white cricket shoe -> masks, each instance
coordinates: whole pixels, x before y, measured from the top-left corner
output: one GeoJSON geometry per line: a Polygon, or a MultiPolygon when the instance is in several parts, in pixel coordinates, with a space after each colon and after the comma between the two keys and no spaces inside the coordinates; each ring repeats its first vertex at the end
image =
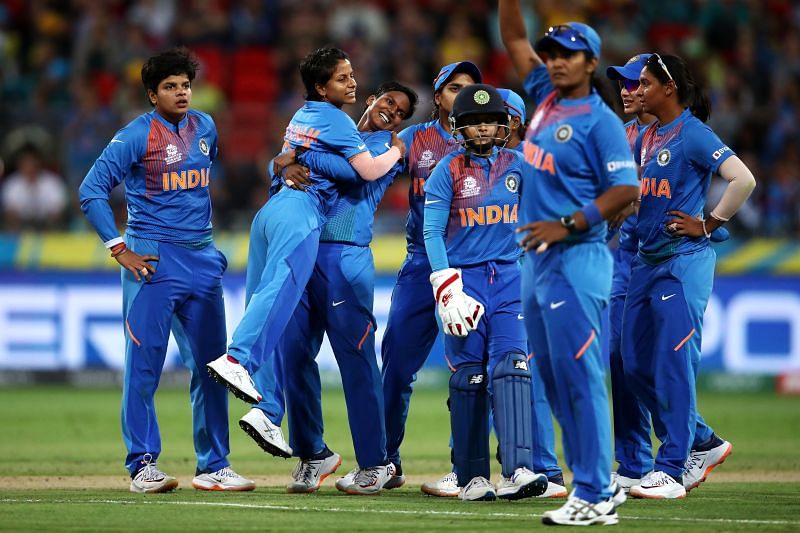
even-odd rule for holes
{"type": "Polygon", "coordinates": [[[581,526],[593,525],[597,524],[602,525],[613,525],[620,522],[611,498],[597,503],[591,503],[577,497],[573,493],[569,497],[566,503],[559,509],[544,512],[542,518],[543,525],[558,525],[581,526]]]}
{"type": "Polygon", "coordinates": [[[384,484],[383,489],[390,490],[402,487],[406,481],[404,474],[398,474],[396,473],[384,484]]]}
{"type": "Polygon", "coordinates": [[[611,500],[615,508],[619,507],[627,501],[627,496],[625,491],[621,485],[612,477],[612,483],[610,484],[611,496],[611,500]]]}
{"type": "Polygon", "coordinates": [[[568,496],[568,492],[562,474],[558,474],[548,478],[548,482],[546,490],[541,494],[536,497],[538,498],[565,498],[568,496]]]}
{"type": "Polygon", "coordinates": [[[639,485],[643,479],[639,478],[632,478],[620,475],[616,472],[612,472],[611,477],[612,486],[616,482],[624,491],[627,494],[633,486],[639,485]]]}
{"type": "Polygon", "coordinates": [[[722,441],[721,444],[706,451],[691,451],[686,463],[683,478],[683,485],[687,492],[699,486],[707,477],[713,469],[725,461],[725,460],[732,452],[732,444],[727,441],[722,441]]]}
{"type": "Polygon", "coordinates": [[[337,479],[335,483],[335,487],[342,492],[347,492],[347,488],[352,484],[355,478],[355,475],[359,472],[359,468],[355,468],[349,472],[344,476],[337,479]]]}
{"type": "Polygon", "coordinates": [[[156,462],[152,460],[152,455],[148,453],[144,455],[143,459],[144,467],[140,469],[132,479],[130,486],[130,491],[136,493],[159,493],[168,492],[176,489],[178,485],[177,479],[166,474],[157,467],[156,462]]]}
{"type": "Polygon", "coordinates": [[[250,408],[252,409],[239,420],[239,427],[246,433],[266,452],[278,457],[289,458],[292,456],[292,450],[285,440],[280,427],[273,424],[262,410],[257,408],[250,408]]]}
{"type": "Polygon", "coordinates": [[[457,476],[455,472],[450,472],[438,480],[433,482],[426,482],[421,487],[421,491],[426,494],[439,497],[458,497],[460,493],[457,476]]]}
{"type": "Polygon", "coordinates": [[[640,484],[635,486],[630,489],[629,494],[635,498],[656,499],[678,499],[685,498],[686,494],[686,490],[682,484],[677,481],[670,475],[662,471],[655,471],[648,474],[642,479],[640,484]]]}
{"type": "Polygon", "coordinates": [[[206,366],[209,374],[218,382],[222,384],[237,398],[250,404],[254,404],[260,402],[262,397],[256,389],[253,381],[247,370],[233,358],[226,354],[223,355],[207,364],[206,366]]]}
{"type": "Polygon", "coordinates": [[[253,491],[256,487],[255,482],[245,478],[237,473],[228,466],[211,473],[205,473],[195,476],[192,481],[192,485],[195,489],[213,491],[253,491]]]}
{"type": "Polygon", "coordinates": [[[497,485],[496,496],[502,499],[517,500],[542,495],[546,490],[548,486],[548,478],[543,474],[537,474],[525,467],[521,467],[516,469],[509,478],[501,477],[500,481],[497,485]]]}
{"type": "Polygon", "coordinates": [[[334,473],[341,464],[341,458],[339,454],[333,453],[324,459],[308,460],[300,460],[294,470],[292,475],[294,482],[287,485],[287,493],[312,493],[318,490],[322,482],[330,475],[334,473]]]}
{"type": "Polygon", "coordinates": [[[471,480],[466,486],[460,490],[459,498],[464,501],[492,501],[496,500],[496,493],[494,485],[484,477],[478,476],[471,480]]]}
{"type": "Polygon", "coordinates": [[[379,494],[386,484],[392,477],[396,470],[394,465],[391,463],[387,465],[371,467],[358,470],[354,476],[353,481],[349,486],[347,486],[345,492],[351,495],[372,495],[379,494]]]}

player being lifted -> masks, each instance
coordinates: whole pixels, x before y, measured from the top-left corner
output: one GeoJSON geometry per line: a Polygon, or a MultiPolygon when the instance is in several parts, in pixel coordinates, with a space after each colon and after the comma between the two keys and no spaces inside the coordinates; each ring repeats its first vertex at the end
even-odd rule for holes
{"type": "Polygon", "coordinates": [[[520,152],[495,147],[497,140],[508,141],[509,121],[501,95],[490,85],[476,84],[462,89],[454,101],[451,117],[452,128],[462,147],[441,159],[425,184],[424,236],[426,249],[432,272],[430,279],[445,339],[445,349],[451,371],[449,399],[454,465],[462,500],[493,500],[497,497],[514,500],[543,494],[547,487],[547,476],[532,472],[531,379],[527,357],[524,325],[521,319],[519,248],[513,235],[516,225],[522,163],[520,152]],[[502,478],[496,489],[490,482],[490,460],[488,426],[490,400],[492,404],[502,463],[502,478]]]}
{"type": "MultiPolygon", "coordinates": [[[[394,488],[402,485],[403,480],[394,476],[394,467],[387,459],[381,379],[375,355],[375,320],[372,313],[374,292],[374,264],[369,244],[372,239],[372,224],[377,206],[400,168],[398,163],[382,179],[365,183],[343,157],[308,150],[298,158],[312,170],[337,180],[338,196],[331,206],[329,218],[322,230],[318,255],[311,278],[278,347],[277,361],[282,372],[280,379],[289,415],[290,441],[293,451],[301,459],[293,474],[294,480],[286,489],[291,493],[315,492],[324,479],[335,471],[341,462],[340,456],[328,449],[324,441],[319,370],[315,360],[326,332],[341,374],[354,448],[359,467],[337,481],[336,488],[350,494],[377,494],[383,488],[394,488]]],[[[392,135],[406,118],[412,115],[417,101],[414,91],[396,82],[386,82],[367,98],[367,108],[358,123],[358,129],[371,152],[376,155],[386,151],[392,135]]],[[[270,408],[262,402],[240,421],[240,425],[260,444],[268,438],[259,432],[258,410],[270,408]]],[[[306,168],[293,163],[283,171],[287,182],[306,182],[306,168]]],[[[254,375],[257,388],[264,378],[265,366],[254,375]]]]}
{"type": "Polygon", "coordinates": [[[636,228],[639,249],[633,264],[623,315],[622,354],[625,376],[636,394],[650,411],[657,436],[661,442],[653,471],[629,490],[632,496],[647,498],[682,498],[731,452],[732,445],[718,437],[697,412],[695,382],[700,356],[703,316],[713,285],[715,253],[709,245],[711,234],[733,216],[750,195],[756,183],[750,169],[703,123],[711,116],[708,100],[680,57],[653,54],[645,64],[635,96],[641,100],[644,111],[658,117],[638,138],[634,154],[642,168],[641,203],[636,228]],[[729,183],[721,199],[708,216],[704,216],[705,199],[712,172],[717,172],[729,183]]]}
{"type": "Polygon", "coordinates": [[[147,59],[140,74],[152,112],[140,115],[117,133],[87,174],[79,189],[81,208],[121,268],[126,347],[121,419],[124,442],[128,451],[126,466],[132,478],[130,490],[134,492],[165,492],[178,487],[177,479],[162,472],[156,463],[162,450],[154,398],[165,359],[170,331],[175,335],[182,359],[191,372],[190,392],[198,473],[191,483],[195,488],[207,490],[254,490],[255,484],[234,472],[229,465],[228,401],[226,391],[209,377],[204,366],[225,350],[226,332],[221,279],[228,263],[212,242],[210,184],[212,164],[217,155],[217,130],[210,115],[190,109],[193,80],[198,66],[185,49],[173,49],[147,59]],[[119,236],[108,200],[110,191],[124,181],[129,218],[125,238],[119,236]]]}
{"type": "MultiPolygon", "coordinates": [[[[234,332],[227,352],[208,364],[209,372],[239,398],[250,403],[257,403],[263,399],[254,386],[250,374],[265,364],[274,368],[274,351],[311,275],[317,255],[320,234],[336,192],[333,182],[323,176],[313,174],[314,183],[303,192],[284,187],[263,206],[255,216],[251,228],[246,283],[246,307],[243,317],[234,332]]],[[[286,129],[285,147],[335,153],[344,156],[364,181],[374,181],[387,173],[403,155],[404,144],[392,133],[391,148],[375,158],[371,156],[352,119],[340,109],[343,105],[355,103],[357,83],[348,56],[337,48],[323,48],[310,53],[300,65],[300,74],[307,93],[305,104],[296,112],[286,129]]],[[[270,413],[260,420],[270,437],[268,448],[272,454],[287,457],[292,454],[275,422],[279,420],[279,413],[270,413]]],[[[262,383],[268,396],[275,396],[274,369],[262,383]]]]}

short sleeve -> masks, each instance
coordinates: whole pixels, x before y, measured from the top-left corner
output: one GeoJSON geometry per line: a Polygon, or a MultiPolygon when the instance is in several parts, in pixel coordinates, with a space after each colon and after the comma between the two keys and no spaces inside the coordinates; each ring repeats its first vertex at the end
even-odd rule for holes
{"type": "Polygon", "coordinates": [[[532,69],[523,82],[523,87],[526,92],[534,101],[535,106],[540,104],[554,89],[549,77],[546,67],[542,64],[532,69]]]}
{"type": "Polygon", "coordinates": [[[607,118],[599,118],[590,131],[590,145],[593,151],[590,155],[593,167],[597,173],[603,190],[616,186],[638,186],[638,177],[637,166],[632,155],[630,145],[621,122],[614,115],[607,118]]]}
{"type": "Polygon", "coordinates": [[[452,185],[452,180],[448,171],[451,158],[448,157],[434,167],[434,170],[425,182],[424,189],[426,196],[425,204],[429,206],[429,202],[437,202],[441,200],[448,204],[452,201],[453,192],[452,185]],[[428,200],[427,195],[435,196],[436,198],[428,200]]]}
{"type": "Polygon", "coordinates": [[[736,154],[729,147],[722,142],[719,138],[707,125],[700,123],[687,123],[685,129],[682,142],[686,158],[694,165],[699,168],[713,172],[717,172],[721,164],[728,158],[736,154]]]}
{"type": "Polygon", "coordinates": [[[324,142],[333,150],[343,155],[346,159],[350,159],[360,153],[367,151],[366,144],[359,134],[355,125],[351,118],[342,111],[336,109],[335,112],[329,114],[330,126],[324,139],[320,139],[324,142]]]}

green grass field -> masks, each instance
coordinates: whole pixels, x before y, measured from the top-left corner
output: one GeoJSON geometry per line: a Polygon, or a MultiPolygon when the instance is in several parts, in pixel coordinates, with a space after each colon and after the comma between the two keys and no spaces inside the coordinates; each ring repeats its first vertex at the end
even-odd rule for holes
{"type": "MultiPolygon", "coordinates": [[[[265,455],[239,429],[236,421],[247,407],[231,398],[231,460],[236,470],[260,483],[254,493],[233,494],[203,493],[190,488],[194,469],[188,392],[177,389],[162,389],[157,397],[164,450],[158,464],[181,481],[181,488],[172,495],[137,495],[127,492],[128,479],[122,465],[125,453],[119,432],[119,391],[60,387],[0,388],[0,416],[5,430],[0,433],[0,530],[75,529],[235,530],[248,529],[325,531],[364,530],[515,530],[541,526],[540,513],[560,505],[560,501],[538,501],[470,503],[428,497],[419,492],[420,482],[437,477],[449,470],[448,425],[444,389],[418,390],[413,399],[404,451],[404,469],[409,480],[405,487],[374,497],[352,497],[337,492],[330,477],[315,495],[288,495],[282,490],[295,463],[265,455]]],[[[734,454],[684,501],[630,501],[620,509],[620,528],[626,529],[800,530],[800,399],[761,393],[733,394],[700,394],[700,409],[720,434],[734,443],[734,454]]],[[[328,445],[343,456],[342,475],[355,465],[341,392],[335,389],[324,396],[328,445]]]]}

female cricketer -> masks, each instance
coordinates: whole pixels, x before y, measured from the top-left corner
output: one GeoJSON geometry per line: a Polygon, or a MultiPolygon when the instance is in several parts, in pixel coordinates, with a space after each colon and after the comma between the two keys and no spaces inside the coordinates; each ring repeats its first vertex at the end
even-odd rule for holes
{"type": "Polygon", "coordinates": [[[524,87],[538,105],[528,128],[524,149],[527,167],[524,175],[520,208],[522,247],[539,253],[528,253],[523,264],[522,290],[524,302],[535,298],[538,306],[525,307],[524,316],[531,344],[546,338],[548,353],[533,353],[545,385],[547,397],[562,428],[566,460],[574,475],[574,490],[563,507],[544,513],[543,523],[574,525],[617,523],[616,506],[624,500],[624,493],[611,486],[611,431],[600,339],[602,311],[608,303],[613,261],[605,243],[607,228],[605,221],[633,202],[638,196],[638,177],[622,124],[594,87],[593,79],[600,53],[600,38],[590,26],[574,22],[551,28],[533,49],[528,39],[517,0],[500,0],[500,33],[518,73],[525,77],[524,87]]]}
{"type": "Polygon", "coordinates": [[[636,229],[640,248],[632,266],[630,283],[623,314],[622,349],[624,372],[636,394],[650,411],[655,431],[661,443],[655,459],[655,469],[630,490],[630,495],[647,498],[680,498],[686,496],[686,488],[697,486],[732,450],[731,444],[719,438],[697,414],[695,381],[700,354],[703,315],[713,284],[715,253],[708,243],[712,232],[733,216],[750,195],[756,183],[749,169],[704,123],[710,115],[709,102],[680,57],[653,54],[645,64],[636,93],[645,111],[658,117],[638,138],[634,153],[642,168],[641,203],[636,229]],[[720,201],[708,217],[704,216],[705,199],[712,172],[717,172],[730,183],[720,201]]]}

